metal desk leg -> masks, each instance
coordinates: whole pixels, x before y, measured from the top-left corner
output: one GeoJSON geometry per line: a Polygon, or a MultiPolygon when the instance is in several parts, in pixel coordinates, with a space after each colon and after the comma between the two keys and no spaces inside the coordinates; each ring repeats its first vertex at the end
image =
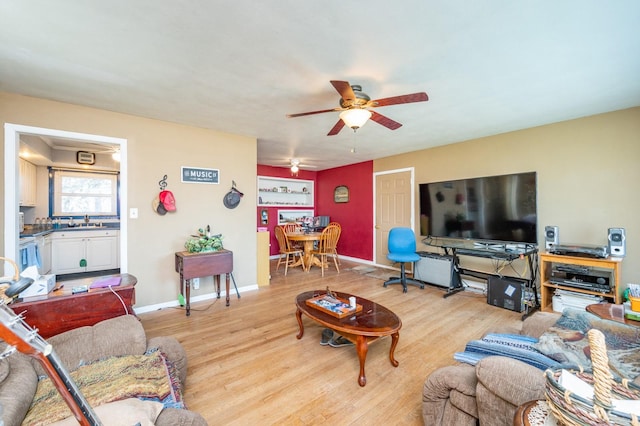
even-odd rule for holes
{"type": "Polygon", "coordinates": [[[236,283],[235,279],[233,275],[233,273],[230,273],[231,278],[233,282],[234,287],[237,295],[237,297],[239,300],[241,296],[240,296],[236,283]]]}

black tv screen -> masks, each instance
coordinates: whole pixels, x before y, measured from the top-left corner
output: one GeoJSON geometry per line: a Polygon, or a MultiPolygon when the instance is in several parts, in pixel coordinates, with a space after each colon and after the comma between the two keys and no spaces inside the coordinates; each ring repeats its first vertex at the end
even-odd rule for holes
{"type": "Polygon", "coordinates": [[[439,237],[537,244],[537,205],[536,172],[463,179],[419,184],[420,216],[420,232],[422,236],[439,237]]]}

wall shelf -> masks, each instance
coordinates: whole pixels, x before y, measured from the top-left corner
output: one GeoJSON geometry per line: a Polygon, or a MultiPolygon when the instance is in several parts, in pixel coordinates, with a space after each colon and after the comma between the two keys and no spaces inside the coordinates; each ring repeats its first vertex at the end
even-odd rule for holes
{"type": "Polygon", "coordinates": [[[314,207],[314,181],[310,180],[292,179],[261,176],[257,176],[257,180],[258,206],[277,207],[314,207]]]}

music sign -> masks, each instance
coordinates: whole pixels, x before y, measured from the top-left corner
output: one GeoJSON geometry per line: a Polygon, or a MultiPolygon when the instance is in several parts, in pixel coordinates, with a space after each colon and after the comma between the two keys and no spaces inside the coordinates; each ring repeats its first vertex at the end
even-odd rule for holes
{"type": "Polygon", "coordinates": [[[215,184],[219,183],[219,169],[198,168],[182,166],[181,169],[181,181],[184,183],[196,183],[215,184]]]}

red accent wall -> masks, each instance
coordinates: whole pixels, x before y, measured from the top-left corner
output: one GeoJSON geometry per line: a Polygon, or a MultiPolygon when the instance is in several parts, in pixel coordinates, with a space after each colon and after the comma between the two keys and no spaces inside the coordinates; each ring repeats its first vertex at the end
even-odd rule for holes
{"type": "MultiPolygon", "coordinates": [[[[297,177],[292,175],[288,168],[257,165],[257,175],[264,176],[311,180],[315,181],[314,209],[316,215],[329,215],[331,221],[339,222],[342,227],[342,233],[338,245],[339,254],[350,257],[366,260],[373,260],[373,160],[361,163],[316,172],[300,170],[297,177]],[[335,203],[333,197],[335,186],[345,185],[349,188],[350,198],[348,203],[335,203]]],[[[271,240],[270,255],[278,254],[278,246],[273,230],[277,223],[277,213],[278,207],[257,207],[256,226],[261,227],[261,210],[266,209],[268,213],[268,228],[271,240]]],[[[286,209],[297,209],[288,207],[286,209]]]]}
{"type": "MultiPolygon", "coordinates": [[[[314,205],[317,205],[318,190],[317,189],[317,180],[316,178],[317,172],[313,171],[300,170],[297,176],[292,176],[290,168],[286,167],[277,167],[262,165],[257,165],[257,175],[260,176],[294,179],[313,180],[315,183],[314,205]]],[[[278,222],[277,212],[279,209],[294,210],[309,210],[309,208],[297,208],[292,206],[280,207],[272,207],[258,206],[256,219],[257,227],[265,227],[261,223],[261,214],[262,210],[266,209],[268,213],[268,225],[266,225],[270,233],[270,255],[274,255],[278,254],[278,244],[275,236],[274,229],[278,222]]],[[[317,216],[317,207],[314,207],[317,216]]]]}
{"type": "Polygon", "coordinates": [[[317,172],[316,191],[316,215],[329,215],[331,221],[339,222],[343,228],[338,245],[338,253],[342,255],[365,260],[373,260],[373,161],[364,162],[317,172]],[[346,185],[349,189],[349,203],[334,203],[334,189],[341,185],[346,185]]]}

